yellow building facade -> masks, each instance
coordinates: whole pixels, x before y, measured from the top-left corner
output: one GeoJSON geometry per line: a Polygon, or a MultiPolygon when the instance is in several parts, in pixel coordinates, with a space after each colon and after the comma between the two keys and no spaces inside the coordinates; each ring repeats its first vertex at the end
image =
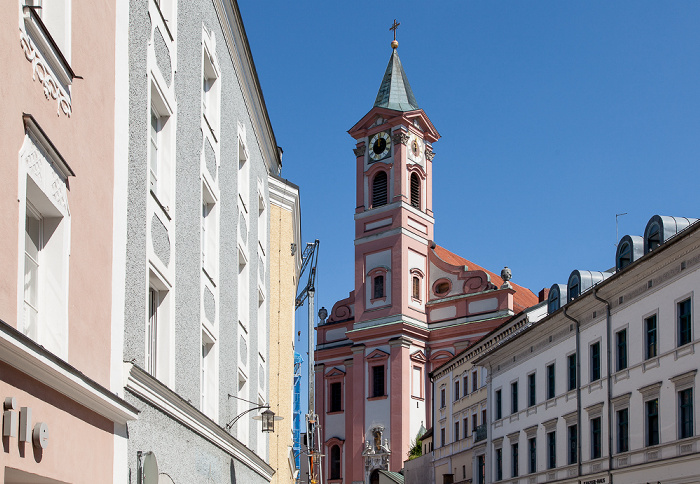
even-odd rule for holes
{"type": "Polygon", "coordinates": [[[281,421],[276,422],[275,431],[269,438],[269,462],[275,473],[271,480],[271,484],[295,482],[295,463],[293,449],[293,375],[295,342],[295,300],[297,283],[301,266],[301,234],[299,192],[298,187],[289,181],[270,174],[268,180],[270,195],[270,332],[269,336],[270,346],[269,352],[270,364],[269,390],[271,409],[277,416],[284,417],[281,421]]]}

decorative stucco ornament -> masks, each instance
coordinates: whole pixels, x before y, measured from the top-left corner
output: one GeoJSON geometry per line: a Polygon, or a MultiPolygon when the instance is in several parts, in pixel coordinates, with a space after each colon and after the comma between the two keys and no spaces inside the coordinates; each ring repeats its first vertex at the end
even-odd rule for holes
{"type": "Polygon", "coordinates": [[[512,277],[512,272],[507,266],[502,269],[501,274],[501,278],[502,278],[504,282],[502,286],[501,285],[501,289],[507,289],[512,288],[512,286],[509,281],[510,281],[512,277]]]}

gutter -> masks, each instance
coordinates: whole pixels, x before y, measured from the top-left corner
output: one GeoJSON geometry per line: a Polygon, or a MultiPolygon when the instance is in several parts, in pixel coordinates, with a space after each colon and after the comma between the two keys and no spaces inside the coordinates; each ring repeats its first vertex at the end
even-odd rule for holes
{"type": "Polygon", "coordinates": [[[606,305],[606,327],[607,349],[607,390],[608,436],[608,474],[610,478],[610,484],[612,484],[613,480],[612,472],[613,456],[612,418],[613,418],[611,403],[612,399],[612,382],[611,378],[612,372],[612,353],[611,342],[612,338],[611,317],[610,304],[605,300],[597,296],[598,288],[594,286],[593,297],[606,305]]]}
{"type": "Polygon", "coordinates": [[[576,384],[577,406],[577,470],[578,476],[582,476],[582,464],[581,460],[582,456],[581,447],[582,439],[581,416],[581,389],[580,336],[580,322],[567,314],[568,306],[565,304],[563,313],[564,317],[574,322],[576,328],[575,341],[576,347],[575,351],[576,357],[576,384]]]}

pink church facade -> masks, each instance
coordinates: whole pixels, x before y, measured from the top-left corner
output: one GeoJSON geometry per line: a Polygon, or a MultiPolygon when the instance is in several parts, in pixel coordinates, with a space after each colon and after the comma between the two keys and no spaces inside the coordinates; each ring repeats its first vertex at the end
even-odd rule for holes
{"type": "Polygon", "coordinates": [[[400,471],[407,456],[411,442],[421,430],[432,427],[432,406],[429,373],[514,314],[538,302],[537,296],[530,291],[509,282],[509,272],[503,271],[506,280],[439,246],[433,241],[432,166],[434,155],[432,145],[441,137],[425,113],[419,108],[395,49],[391,57],[374,106],[348,133],[355,139],[357,201],[355,215],[355,273],[354,288],[346,299],[336,302],[327,320],[317,327],[315,382],[317,412],[320,420],[324,478],[331,483],[378,483],[379,471],[400,471]]]}

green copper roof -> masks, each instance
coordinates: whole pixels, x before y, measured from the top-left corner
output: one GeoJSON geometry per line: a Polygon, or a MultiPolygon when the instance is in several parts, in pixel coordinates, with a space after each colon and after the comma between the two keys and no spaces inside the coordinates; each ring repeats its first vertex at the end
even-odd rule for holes
{"type": "Polygon", "coordinates": [[[419,109],[418,105],[400,61],[399,56],[394,48],[376,98],[374,106],[386,108],[399,111],[410,111],[419,109]]]}

